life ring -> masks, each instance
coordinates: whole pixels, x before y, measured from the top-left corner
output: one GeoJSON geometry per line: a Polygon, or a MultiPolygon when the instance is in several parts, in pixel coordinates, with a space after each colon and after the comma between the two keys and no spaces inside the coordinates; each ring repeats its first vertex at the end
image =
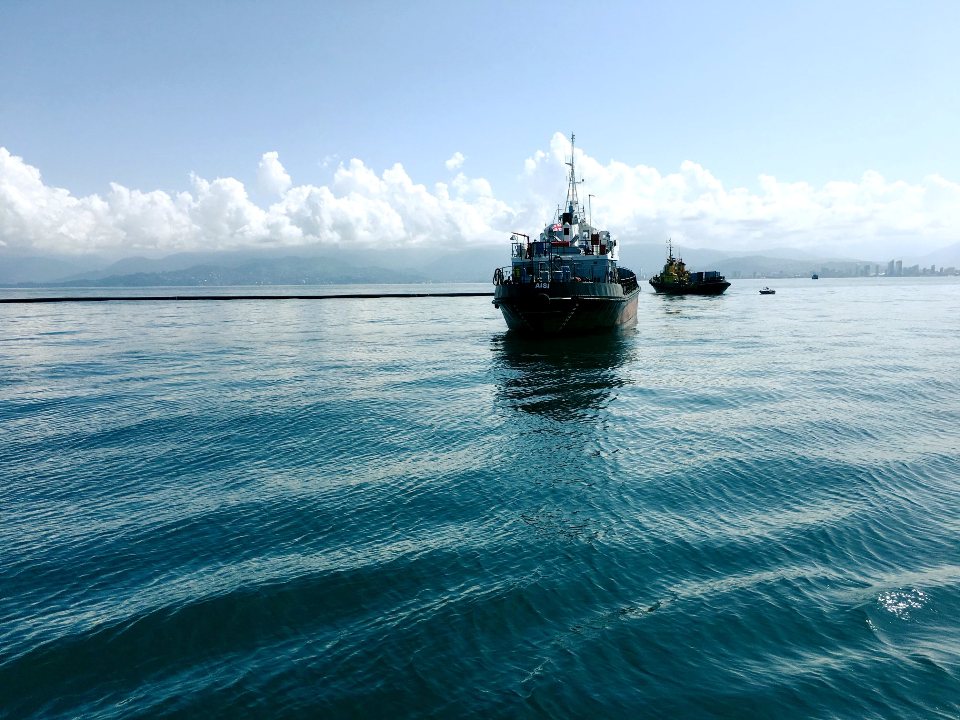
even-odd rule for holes
{"type": "Polygon", "coordinates": [[[501,285],[503,282],[503,273],[502,268],[498,268],[494,271],[493,278],[493,285],[501,285]]]}
{"type": "Polygon", "coordinates": [[[554,257],[552,263],[554,271],[561,271],[563,259],[558,255],[554,257]]]}

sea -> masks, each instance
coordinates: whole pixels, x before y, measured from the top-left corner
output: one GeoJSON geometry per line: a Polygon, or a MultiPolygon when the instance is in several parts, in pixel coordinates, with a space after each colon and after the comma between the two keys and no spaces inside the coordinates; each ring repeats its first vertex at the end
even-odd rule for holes
{"type": "MultiPolygon", "coordinates": [[[[663,297],[643,286],[635,325],[615,334],[546,341],[513,336],[488,297],[0,304],[0,718],[960,718],[960,278],[882,278],[738,280],[720,297],[663,297]]],[[[298,293],[489,292],[490,285],[295,288],[298,293]]],[[[55,290],[78,296],[132,290],[55,290]]],[[[52,293],[6,289],[0,298],[52,293]]],[[[250,287],[206,292],[248,294],[250,287]]]]}

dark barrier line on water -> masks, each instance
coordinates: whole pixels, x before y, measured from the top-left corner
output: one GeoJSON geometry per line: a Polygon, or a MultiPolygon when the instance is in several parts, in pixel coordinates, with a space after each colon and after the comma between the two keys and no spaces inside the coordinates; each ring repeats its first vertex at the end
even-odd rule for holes
{"type": "Polygon", "coordinates": [[[361,299],[396,298],[455,297],[492,297],[494,293],[468,292],[454,292],[450,293],[388,293],[354,294],[304,295],[183,295],[161,296],[80,296],[17,298],[0,298],[0,303],[53,303],[76,302],[133,301],[214,301],[237,300],[294,300],[361,299]]]}

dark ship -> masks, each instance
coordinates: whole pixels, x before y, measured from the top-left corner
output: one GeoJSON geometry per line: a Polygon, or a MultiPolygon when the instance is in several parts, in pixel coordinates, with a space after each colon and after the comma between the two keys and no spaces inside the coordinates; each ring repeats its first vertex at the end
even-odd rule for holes
{"type": "Polygon", "coordinates": [[[668,245],[668,257],[661,273],[650,278],[649,282],[657,293],[673,295],[720,295],[731,285],[720,273],[715,271],[692,272],[688,271],[682,259],[673,257],[672,246],[672,241],[668,245]]]}
{"type": "Polygon", "coordinates": [[[571,135],[571,157],[566,200],[551,223],[547,225],[536,240],[516,231],[511,237],[511,265],[494,270],[494,306],[500,309],[509,329],[525,333],[550,335],[586,333],[609,330],[628,324],[636,319],[639,285],[634,272],[617,264],[616,253],[617,241],[605,230],[596,230],[588,220],[578,199],[574,162],[575,135],[571,135]]]}

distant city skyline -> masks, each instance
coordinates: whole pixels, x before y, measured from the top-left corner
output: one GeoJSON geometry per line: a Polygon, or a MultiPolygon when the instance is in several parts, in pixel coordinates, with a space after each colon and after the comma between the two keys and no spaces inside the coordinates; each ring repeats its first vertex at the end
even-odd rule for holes
{"type": "Polygon", "coordinates": [[[570,131],[577,133],[577,164],[593,197],[593,220],[617,234],[657,242],[670,237],[689,246],[730,250],[795,248],[825,255],[866,259],[915,258],[960,241],[960,96],[955,89],[960,60],[954,37],[960,5],[947,2],[811,2],[796,5],[605,3],[586,11],[574,3],[408,4],[400,8],[389,3],[159,4],[31,2],[12,0],[0,5],[5,41],[0,48],[0,254],[101,254],[113,256],[259,247],[295,248],[353,242],[402,246],[440,242],[468,245],[502,243],[511,230],[538,230],[562,197],[570,131]]]}

